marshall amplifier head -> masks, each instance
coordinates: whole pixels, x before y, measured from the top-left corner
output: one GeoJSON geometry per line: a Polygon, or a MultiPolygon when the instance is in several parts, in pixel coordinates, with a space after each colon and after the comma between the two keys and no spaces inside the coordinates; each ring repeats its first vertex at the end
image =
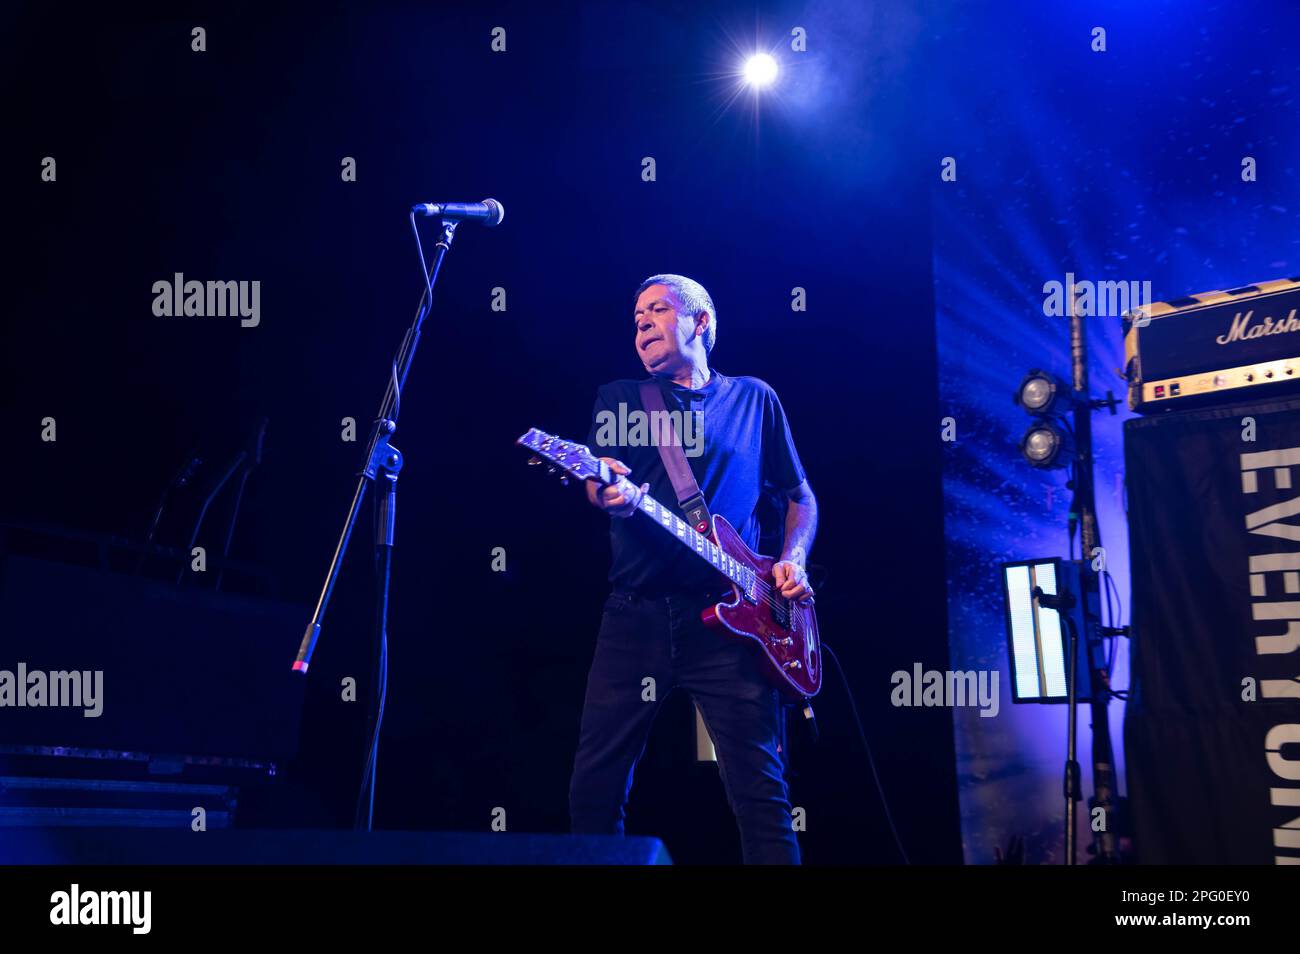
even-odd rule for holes
{"type": "Polygon", "coordinates": [[[1129,407],[1147,414],[1169,406],[1200,405],[1244,399],[1256,395],[1246,389],[1265,387],[1269,393],[1295,387],[1300,378],[1300,278],[1289,278],[1221,291],[1214,291],[1165,302],[1156,302],[1125,314],[1125,376],[1129,383],[1129,407]]]}

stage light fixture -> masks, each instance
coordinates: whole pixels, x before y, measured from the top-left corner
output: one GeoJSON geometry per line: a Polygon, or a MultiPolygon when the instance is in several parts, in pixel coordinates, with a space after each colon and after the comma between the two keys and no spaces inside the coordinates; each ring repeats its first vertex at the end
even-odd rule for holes
{"type": "Polygon", "coordinates": [[[759,53],[752,56],[745,62],[743,73],[746,81],[751,87],[760,88],[769,86],[774,82],[778,72],[778,65],[776,60],[770,55],[766,53],[759,53]]]}
{"type": "Polygon", "coordinates": [[[1072,410],[1075,402],[1070,386],[1051,373],[1032,368],[1026,375],[1019,386],[1014,396],[1014,402],[1028,413],[1035,416],[1044,416],[1072,410]]]}
{"type": "Polygon", "coordinates": [[[1022,437],[1019,445],[1022,455],[1033,467],[1045,469],[1062,468],[1067,466],[1072,462],[1075,453],[1072,435],[1058,419],[1044,418],[1033,423],[1022,437]]]}
{"type": "Polygon", "coordinates": [[[1055,557],[1002,564],[1002,584],[1009,650],[1012,696],[1014,703],[1064,703],[1068,700],[1069,648],[1067,616],[1073,624],[1078,637],[1077,658],[1078,702],[1085,702],[1091,698],[1091,683],[1086,646],[1086,620],[1085,605],[1095,611],[1097,606],[1096,592],[1084,587],[1082,563],[1055,557]],[[1050,608],[1035,593],[1036,587],[1049,597],[1072,593],[1076,599],[1067,609],[1050,608]]]}

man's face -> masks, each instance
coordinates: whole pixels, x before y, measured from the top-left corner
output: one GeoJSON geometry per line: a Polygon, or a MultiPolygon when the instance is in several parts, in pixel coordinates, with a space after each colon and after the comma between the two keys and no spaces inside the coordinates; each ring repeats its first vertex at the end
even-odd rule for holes
{"type": "Polygon", "coordinates": [[[675,293],[665,285],[655,283],[643,290],[638,297],[634,313],[636,332],[635,343],[638,355],[647,371],[652,373],[668,371],[687,359],[685,353],[688,346],[695,336],[696,318],[679,314],[680,303],[675,293]]]}

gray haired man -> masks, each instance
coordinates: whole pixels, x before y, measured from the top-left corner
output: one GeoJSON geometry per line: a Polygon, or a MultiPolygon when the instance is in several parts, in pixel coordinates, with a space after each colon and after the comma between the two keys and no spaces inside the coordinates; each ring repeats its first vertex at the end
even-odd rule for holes
{"type": "MultiPolygon", "coordinates": [[[[713,742],[728,800],[737,819],[745,863],[799,863],[800,856],[778,744],[781,700],[746,641],[729,639],[703,626],[699,611],[729,594],[712,569],[647,521],[632,519],[640,493],[650,492],[659,502],[677,500],[657,447],[614,444],[598,423],[612,413],[642,408],[639,380],[625,379],[598,388],[588,443],[620,476],[618,484],[600,489],[588,482],[588,500],[611,516],[611,593],[606,602],[587,686],[570,793],[572,830],[583,833],[622,833],[632,778],[660,705],[673,688],[681,687],[694,699],[713,742]]],[[[773,580],[783,596],[802,601],[813,597],[804,566],[816,531],[817,505],[795,447],[783,408],[772,388],[758,378],[726,376],[708,366],[717,338],[717,315],[711,295],[697,282],[678,274],[652,275],[636,289],[633,344],[639,361],[662,391],[668,411],[702,415],[703,451],[688,461],[711,512],[727,519],[751,548],[758,549],[758,503],[766,491],[780,494],[786,502],[784,542],[773,580]]]]}

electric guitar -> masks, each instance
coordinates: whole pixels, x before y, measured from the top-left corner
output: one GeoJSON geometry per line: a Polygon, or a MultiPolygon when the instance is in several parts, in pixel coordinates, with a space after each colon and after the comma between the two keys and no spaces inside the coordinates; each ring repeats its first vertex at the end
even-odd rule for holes
{"type": "MultiPolygon", "coordinates": [[[[701,614],[705,624],[723,633],[750,641],[756,646],[769,679],[792,701],[801,701],[819,693],[822,673],[817,621],[811,603],[803,605],[781,596],[775,588],[772,570],[776,559],[752,552],[725,518],[714,514],[709,534],[700,533],[676,512],[643,493],[636,509],[710,565],[732,585],[733,600],[708,607],[701,614]]],[[[584,445],[563,440],[534,428],[518,439],[516,443],[534,452],[532,463],[546,462],[578,480],[596,480],[603,487],[617,482],[617,476],[584,445]]]]}

